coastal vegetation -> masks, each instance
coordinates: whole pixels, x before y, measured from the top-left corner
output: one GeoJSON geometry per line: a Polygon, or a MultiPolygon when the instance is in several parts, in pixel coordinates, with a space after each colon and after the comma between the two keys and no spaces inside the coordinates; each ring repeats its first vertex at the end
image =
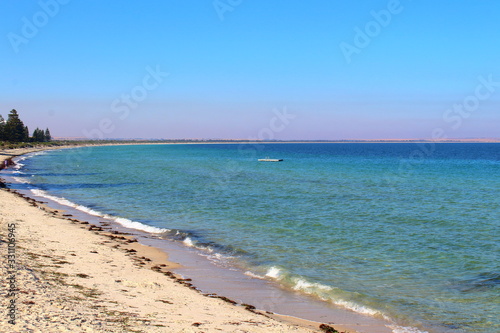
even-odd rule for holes
{"type": "Polygon", "coordinates": [[[14,144],[34,142],[39,143],[52,141],[52,137],[49,129],[42,130],[37,127],[33,132],[32,136],[30,136],[28,126],[26,126],[20,118],[18,112],[13,108],[8,115],[7,121],[0,114],[0,141],[4,147],[6,142],[10,145],[14,144]]]}

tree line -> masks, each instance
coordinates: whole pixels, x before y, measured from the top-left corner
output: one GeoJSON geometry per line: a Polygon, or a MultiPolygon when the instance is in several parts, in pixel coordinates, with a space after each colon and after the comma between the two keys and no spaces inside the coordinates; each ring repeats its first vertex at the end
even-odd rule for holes
{"type": "Polygon", "coordinates": [[[32,136],[29,135],[29,131],[28,127],[24,125],[17,112],[14,108],[9,114],[6,121],[0,114],[0,141],[6,141],[14,143],[23,142],[50,142],[52,139],[50,132],[48,128],[45,131],[38,128],[35,129],[32,136]]]}

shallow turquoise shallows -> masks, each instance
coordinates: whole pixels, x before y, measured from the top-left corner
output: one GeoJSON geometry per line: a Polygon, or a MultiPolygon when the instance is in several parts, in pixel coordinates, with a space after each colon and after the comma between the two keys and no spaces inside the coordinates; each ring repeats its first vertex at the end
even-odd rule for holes
{"type": "Polygon", "coordinates": [[[455,144],[326,143],[322,144],[259,144],[139,145],[83,148],[46,152],[24,160],[17,176],[28,181],[37,189],[99,212],[154,227],[146,230],[165,231],[165,237],[183,240],[189,245],[217,252],[229,262],[259,277],[276,280],[286,286],[360,312],[391,318],[403,325],[414,325],[438,332],[475,332],[488,333],[500,331],[500,269],[499,264],[500,184],[500,144],[455,144]],[[265,157],[285,159],[275,163],[256,161],[265,157]]]}

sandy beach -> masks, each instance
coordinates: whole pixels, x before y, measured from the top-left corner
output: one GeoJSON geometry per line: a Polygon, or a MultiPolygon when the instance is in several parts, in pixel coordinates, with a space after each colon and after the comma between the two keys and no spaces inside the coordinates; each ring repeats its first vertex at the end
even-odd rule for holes
{"type": "MultiPolygon", "coordinates": [[[[140,244],[130,236],[107,230],[73,218],[63,212],[48,208],[42,203],[25,197],[7,188],[1,188],[0,193],[0,250],[2,254],[2,274],[0,331],[9,332],[302,332],[335,331],[317,323],[279,316],[254,309],[251,305],[235,304],[230,300],[218,295],[204,295],[187,281],[169,271],[178,265],[168,261],[168,255],[160,250],[140,244]]],[[[0,151],[0,163],[13,156],[26,153],[37,149],[0,151]]]]}

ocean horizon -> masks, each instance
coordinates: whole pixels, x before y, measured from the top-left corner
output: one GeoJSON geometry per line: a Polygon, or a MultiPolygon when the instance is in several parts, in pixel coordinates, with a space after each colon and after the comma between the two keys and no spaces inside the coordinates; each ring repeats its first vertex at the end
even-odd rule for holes
{"type": "Polygon", "coordinates": [[[498,294],[500,275],[498,256],[500,209],[500,145],[493,143],[431,143],[303,143],[132,145],[92,147],[47,151],[17,158],[17,169],[2,171],[14,181],[13,186],[95,216],[109,218],[126,227],[153,234],[166,242],[176,242],[199,252],[221,268],[236,269],[253,278],[272,281],[286,289],[367,316],[384,319],[395,324],[393,332],[492,332],[500,329],[498,294]],[[278,163],[257,162],[264,157],[284,159],[278,163]]]}

